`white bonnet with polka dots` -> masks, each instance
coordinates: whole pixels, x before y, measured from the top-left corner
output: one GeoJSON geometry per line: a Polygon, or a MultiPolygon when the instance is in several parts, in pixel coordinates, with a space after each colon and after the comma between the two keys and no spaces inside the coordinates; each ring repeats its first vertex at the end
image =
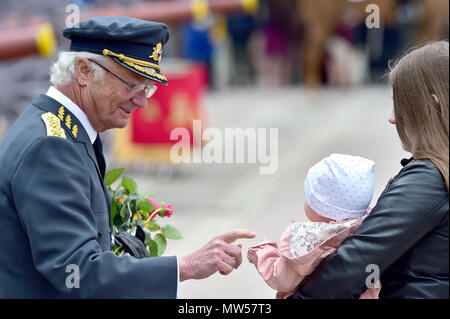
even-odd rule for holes
{"type": "Polygon", "coordinates": [[[357,156],[337,154],[331,154],[309,169],[307,176],[304,183],[306,202],[318,215],[335,220],[344,220],[350,218],[359,218],[365,213],[371,202],[374,190],[374,173],[375,163],[370,160],[357,156]]]}

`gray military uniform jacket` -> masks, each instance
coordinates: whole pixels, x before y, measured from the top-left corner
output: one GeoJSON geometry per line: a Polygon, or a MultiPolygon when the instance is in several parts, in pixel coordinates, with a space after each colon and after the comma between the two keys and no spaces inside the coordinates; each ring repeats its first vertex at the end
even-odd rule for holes
{"type": "Polygon", "coordinates": [[[99,170],[93,147],[86,132],[75,116],[55,100],[42,94],[24,111],[12,126],[0,145],[0,297],[11,298],[175,298],[178,283],[176,256],[139,259],[129,256],[116,257],[110,250],[110,198],[99,170]],[[75,277],[79,270],[79,289],[75,277]]]}

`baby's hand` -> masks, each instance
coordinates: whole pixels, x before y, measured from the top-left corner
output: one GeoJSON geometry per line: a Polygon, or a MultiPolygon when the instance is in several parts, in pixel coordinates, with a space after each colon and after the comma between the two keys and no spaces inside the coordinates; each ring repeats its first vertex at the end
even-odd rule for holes
{"type": "Polygon", "coordinates": [[[249,248],[248,250],[247,257],[250,263],[255,264],[256,266],[257,261],[257,257],[256,252],[254,248],[249,248]]]}
{"type": "Polygon", "coordinates": [[[256,252],[259,248],[260,249],[262,248],[257,246],[260,245],[264,245],[271,241],[268,238],[264,237],[263,237],[259,243],[251,248],[248,249],[247,257],[250,263],[257,265],[257,256],[256,252]]]}

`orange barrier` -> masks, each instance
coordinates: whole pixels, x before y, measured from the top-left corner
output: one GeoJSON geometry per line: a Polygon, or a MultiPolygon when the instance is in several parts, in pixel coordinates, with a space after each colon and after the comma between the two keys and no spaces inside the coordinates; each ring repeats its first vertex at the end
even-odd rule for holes
{"type": "Polygon", "coordinates": [[[0,60],[15,58],[36,54],[40,54],[46,57],[52,57],[56,49],[56,42],[55,40],[52,26],[48,23],[43,23],[45,24],[36,25],[25,28],[5,31],[0,33],[0,60]]]}
{"type": "Polygon", "coordinates": [[[201,19],[205,17],[210,13],[230,14],[239,12],[254,13],[259,7],[259,0],[204,0],[180,1],[177,0],[173,1],[158,1],[146,3],[141,3],[128,7],[114,6],[90,11],[82,15],[81,19],[85,19],[96,16],[114,16],[118,15],[132,17],[140,19],[169,23],[177,23],[194,19],[201,19]]]}
{"type": "MultiPolygon", "coordinates": [[[[145,3],[141,3],[127,7],[119,6],[112,6],[99,9],[91,10],[81,14],[81,20],[97,16],[125,16],[148,20],[163,22],[169,24],[178,23],[194,19],[199,20],[203,19],[211,13],[230,14],[241,12],[252,13],[258,9],[259,5],[259,0],[202,0],[182,1],[176,0],[174,1],[158,1],[145,3]]],[[[20,29],[0,31],[0,60],[21,57],[38,53],[46,57],[51,57],[55,51],[56,45],[52,27],[49,23],[36,26],[32,26],[20,29]]]]}

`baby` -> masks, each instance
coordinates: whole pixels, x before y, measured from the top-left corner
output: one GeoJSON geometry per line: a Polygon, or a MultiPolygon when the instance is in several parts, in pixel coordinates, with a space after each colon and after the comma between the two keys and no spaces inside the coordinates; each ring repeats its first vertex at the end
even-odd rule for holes
{"type": "MultiPolygon", "coordinates": [[[[276,298],[286,298],[293,294],[299,285],[318,265],[327,256],[336,251],[338,246],[360,226],[363,220],[367,216],[374,189],[374,172],[375,162],[356,156],[333,154],[311,167],[304,182],[305,196],[304,208],[306,216],[311,222],[295,222],[289,225],[282,235],[280,241],[281,249],[278,248],[276,243],[265,239],[248,250],[248,260],[255,265],[259,273],[269,286],[278,291],[276,298]]],[[[377,298],[380,288],[370,288],[361,295],[361,299],[377,298]]]]}

